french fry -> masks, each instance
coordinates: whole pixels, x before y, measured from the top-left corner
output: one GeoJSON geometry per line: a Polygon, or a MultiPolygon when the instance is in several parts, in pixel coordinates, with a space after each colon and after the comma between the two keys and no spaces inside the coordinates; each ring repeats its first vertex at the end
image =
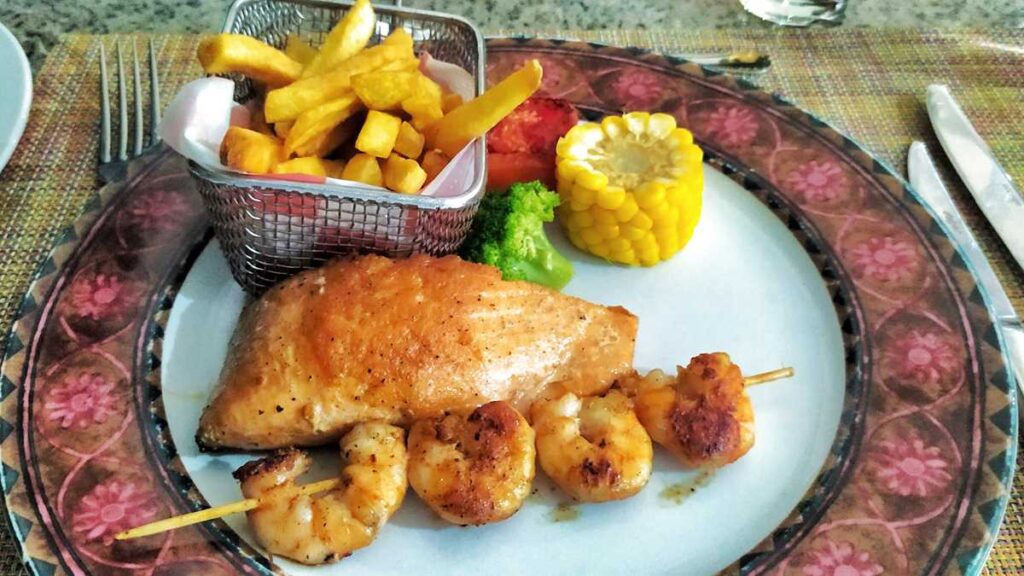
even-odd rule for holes
{"type": "Polygon", "coordinates": [[[401,46],[391,46],[379,45],[364,50],[340,64],[331,72],[299,80],[289,85],[269,91],[266,97],[264,114],[268,122],[277,122],[296,119],[302,112],[329,101],[343,97],[351,91],[351,79],[353,75],[379,70],[413,70],[418,64],[410,51],[401,46]]]}
{"type": "Polygon", "coordinates": [[[344,169],[346,165],[345,161],[339,160],[322,159],[322,162],[325,168],[327,176],[332,178],[341,179],[343,176],[344,169]]]}
{"type": "Polygon", "coordinates": [[[282,143],[277,138],[244,128],[232,126],[227,131],[221,143],[220,152],[221,162],[232,169],[259,174],[269,173],[273,167],[286,158],[282,143]]]}
{"type": "Polygon", "coordinates": [[[402,102],[402,109],[413,117],[412,122],[413,126],[421,132],[443,116],[444,112],[442,106],[443,91],[439,85],[428,77],[417,71],[414,86],[411,96],[402,102]]]}
{"type": "Polygon", "coordinates": [[[287,35],[284,51],[289,57],[305,66],[309,64],[318,53],[316,49],[299,37],[295,35],[287,35]]]}
{"type": "Polygon", "coordinates": [[[391,153],[396,142],[402,121],[399,117],[382,112],[370,110],[355,142],[355,148],[361,152],[380,158],[387,158],[391,153]]]}
{"type": "Polygon", "coordinates": [[[411,53],[414,47],[414,42],[410,34],[403,28],[396,28],[380,43],[383,45],[403,47],[411,53]]]}
{"type": "Polygon", "coordinates": [[[351,76],[352,89],[362,102],[371,110],[392,111],[400,109],[402,101],[412,96],[417,80],[418,72],[396,71],[376,71],[351,76]]]}
{"type": "Polygon", "coordinates": [[[299,156],[324,155],[331,151],[324,149],[326,139],[331,132],[363,107],[358,98],[353,93],[342,98],[328,102],[306,111],[296,119],[285,141],[285,152],[290,155],[295,154],[299,156]]]}
{"type": "Polygon", "coordinates": [[[412,124],[418,131],[422,132],[426,131],[429,127],[442,118],[444,114],[439,102],[428,95],[422,96],[414,96],[402,102],[402,109],[412,117],[412,124]]]}
{"type": "Polygon", "coordinates": [[[438,102],[439,107],[443,101],[443,90],[439,84],[417,70],[416,76],[415,95],[420,97],[429,98],[438,102]]]}
{"type": "Polygon", "coordinates": [[[362,126],[364,117],[362,115],[356,114],[347,119],[332,130],[322,139],[314,155],[322,157],[326,156],[354,138],[359,132],[362,126]]]}
{"type": "MultiPolygon", "coordinates": [[[[277,122],[273,124],[274,129],[274,133],[278,138],[282,139],[286,139],[290,132],[294,124],[294,120],[287,121],[283,121],[277,122]]],[[[265,108],[264,110],[264,121],[265,119],[265,108]]]]}
{"type": "Polygon", "coordinates": [[[450,159],[440,151],[436,150],[428,150],[423,156],[421,162],[421,166],[426,173],[428,183],[434,180],[439,173],[445,168],[450,159]]]}
{"type": "Polygon", "coordinates": [[[427,174],[415,160],[405,158],[393,153],[386,161],[383,171],[384,183],[388,189],[405,194],[414,194],[420,191],[427,178],[427,174]]]}
{"type": "Polygon", "coordinates": [[[463,104],[463,100],[460,95],[453,93],[445,93],[442,97],[442,110],[446,115],[456,108],[463,104]]]}
{"type": "Polygon", "coordinates": [[[438,149],[452,157],[471,141],[483,135],[534,93],[540,87],[543,71],[538,60],[530,60],[517,70],[479,96],[463,104],[430,126],[426,133],[427,143],[431,149],[438,149]]]}
{"type": "Polygon", "coordinates": [[[337,66],[355,55],[365,48],[375,29],[376,18],[369,0],[357,0],[338,24],[333,27],[325,40],[318,53],[302,72],[302,77],[306,78],[329,71],[334,70],[337,66]]]}
{"type": "Polygon", "coordinates": [[[308,156],[295,158],[279,163],[272,168],[271,173],[278,174],[306,174],[316,176],[326,176],[327,172],[326,168],[321,159],[315,156],[308,156]]]}
{"type": "Polygon", "coordinates": [[[343,179],[355,181],[376,186],[383,186],[383,175],[378,161],[375,157],[360,153],[352,157],[345,166],[342,175],[343,179]]]}
{"type": "Polygon", "coordinates": [[[420,157],[423,150],[425,139],[412,125],[407,122],[402,122],[394,145],[394,152],[406,157],[414,160],[420,157]]]}
{"type": "Polygon", "coordinates": [[[302,64],[289,57],[283,52],[254,38],[238,34],[220,34],[211,38],[203,39],[197,50],[197,56],[205,72],[211,74],[240,73],[250,78],[274,87],[290,84],[299,78],[303,68],[302,64]]]}

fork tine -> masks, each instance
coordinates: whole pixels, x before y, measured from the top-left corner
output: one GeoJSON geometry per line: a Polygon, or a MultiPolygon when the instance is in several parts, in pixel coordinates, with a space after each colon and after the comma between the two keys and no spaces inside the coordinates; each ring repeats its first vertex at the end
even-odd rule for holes
{"type": "Polygon", "coordinates": [[[101,164],[109,163],[111,160],[110,138],[111,140],[110,125],[110,106],[108,90],[108,77],[104,46],[102,42],[100,44],[100,92],[101,121],[100,134],[99,159],[101,164]]]}
{"type": "Polygon", "coordinates": [[[142,99],[143,97],[141,85],[139,65],[136,42],[133,37],[132,44],[134,96],[134,109],[135,131],[133,156],[137,156],[141,155],[143,149],[144,129],[144,121],[142,108],[142,99]]]}
{"type": "Polygon", "coordinates": [[[149,44],[150,93],[150,100],[151,104],[150,109],[151,120],[150,131],[150,140],[151,144],[155,144],[161,140],[158,132],[161,110],[160,99],[159,74],[158,74],[156,57],[152,39],[150,39],[149,44]]]}
{"type": "Polygon", "coordinates": [[[122,47],[119,40],[117,46],[118,83],[119,123],[119,147],[118,160],[122,161],[127,160],[127,103],[126,86],[124,74],[122,47]]]}

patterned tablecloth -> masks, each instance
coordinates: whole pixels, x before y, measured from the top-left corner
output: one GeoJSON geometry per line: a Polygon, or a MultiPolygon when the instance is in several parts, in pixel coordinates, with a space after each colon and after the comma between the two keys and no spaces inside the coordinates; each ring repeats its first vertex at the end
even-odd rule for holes
{"type": "MultiPolygon", "coordinates": [[[[651,48],[673,54],[714,52],[753,48],[769,53],[775,63],[768,73],[752,79],[767,89],[776,91],[839,128],[903,174],[907,147],[914,138],[929,142],[962,211],[979,238],[1019,312],[1024,313],[1024,272],[1014,263],[944,159],[930,129],[923,103],[924,88],[932,82],[948,83],[997,155],[1019,182],[1024,178],[1024,31],[945,31],[816,30],[707,30],[570,32],[553,30],[533,34],[651,48]]],[[[98,186],[95,175],[95,154],[98,138],[98,64],[90,58],[92,44],[101,40],[111,46],[131,38],[70,35],[50,54],[35,80],[35,99],[25,135],[0,180],[0,350],[21,297],[58,233],[80,212],[98,186]]],[[[987,575],[1024,575],[1024,475],[1018,466],[1015,488],[1000,537],[987,565],[987,575]]],[[[163,98],[165,103],[183,82],[201,75],[193,55],[198,36],[153,36],[161,64],[163,98]]],[[[18,546],[5,529],[0,529],[0,574],[18,573],[22,561],[18,546]]],[[[516,32],[490,29],[491,34],[516,32]]]]}

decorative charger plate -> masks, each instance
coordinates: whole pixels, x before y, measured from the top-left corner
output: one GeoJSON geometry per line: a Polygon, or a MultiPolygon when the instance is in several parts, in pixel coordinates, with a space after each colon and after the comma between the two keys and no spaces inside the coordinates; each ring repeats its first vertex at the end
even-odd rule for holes
{"type": "Polygon", "coordinates": [[[630,501],[574,507],[538,473],[535,493],[516,517],[497,525],[471,529],[442,525],[412,495],[374,544],[333,566],[310,568],[269,560],[252,544],[242,516],[128,542],[113,541],[113,534],[135,525],[238,497],[230,469],[250,456],[199,454],[194,444],[195,420],[215,377],[243,295],[229,276],[182,160],[163,149],[133,163],[126,182],[104,188],[54,249],[27,295],[8,341],[2,373],[2,479],[10,522],[32,573],[147,573],[154,574],[475,572],[482,561],[502,573],[725,573],[824,576],[979,573],[1005,510],[1016,453],[1017,411],[999,340],[978,287],[948,237],[898,178],[848,139],[782,100],[687,63],[643,51],[545,40],[489,40],[489,76],[501,77],[528,57],[542,60],[545,93],[571,100],[589,117],[625,110],[668,111],[695,134],[709,161],[704,215],[690,246],[670,262],[646,270],[602,264],[555,240],[576,263],[577,275],[566,291],[602,303],[626,305],[642,319],[636,359],[639,369],[668,368],[701,351],[727,350],[748,373],[794,364],[797,377],[753,390],[758,442],[749,455],[712,476],[682,471],[659,455],[650,485],[630,501]]]}

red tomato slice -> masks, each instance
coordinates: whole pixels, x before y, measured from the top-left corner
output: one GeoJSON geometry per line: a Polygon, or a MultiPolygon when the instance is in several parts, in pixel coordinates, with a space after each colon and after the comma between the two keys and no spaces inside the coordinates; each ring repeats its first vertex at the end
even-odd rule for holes
{"type": "Polygon", "coordinates": [[[540,180],[550,189],[555,189],[555,159],[553,154],[509,153],[503,153],[487,152],[487,191],[501,191],[507,189],[512,183],[540,180]]]}

